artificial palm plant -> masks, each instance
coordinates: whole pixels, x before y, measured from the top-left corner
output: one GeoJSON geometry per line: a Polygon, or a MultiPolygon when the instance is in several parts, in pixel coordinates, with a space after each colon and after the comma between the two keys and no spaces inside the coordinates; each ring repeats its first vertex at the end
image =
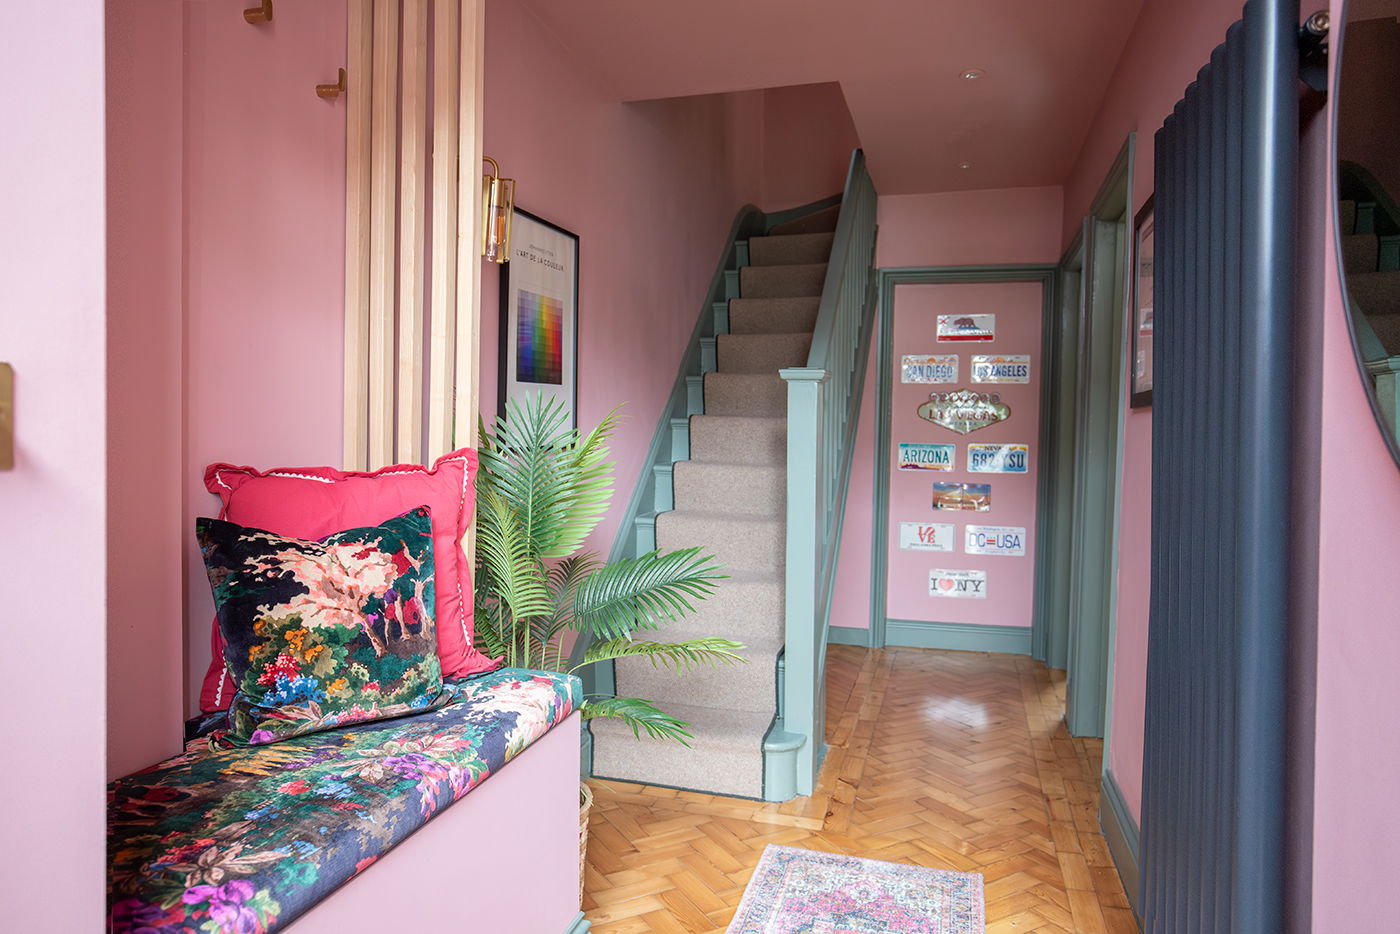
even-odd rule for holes
{"type": "MultiPolygon", "coordinates": [[[[625,657],[645,657],[680,673],[702,664],[713,666],[741,662],[741,644],[721,638],[700,638],[674,644],[634,638],[638,629],[654,629],[693,610],[692,602],[707,597],[722,576],[712,556],[693,548],[604,563],[591,553],[579,552],[589,532],[602,518],[612,497],[612,464],[607,462],[607,442],[618,425],[616,409],[587,435],[570,428],[563,404],[536,396],[511,403],[492,434],[482,427],[479,451],[475,628],[479,649],[511,666],[571,672],[590,664],[625,657]],[[571,661],[565,646],[568,632],[585,640],[586,652],[571,661]]],[[[624,720],[635,732],[686,741],[689,725],[640,698],[589,696],[582,705],[583,718],[606,717],[624,720]]]]}

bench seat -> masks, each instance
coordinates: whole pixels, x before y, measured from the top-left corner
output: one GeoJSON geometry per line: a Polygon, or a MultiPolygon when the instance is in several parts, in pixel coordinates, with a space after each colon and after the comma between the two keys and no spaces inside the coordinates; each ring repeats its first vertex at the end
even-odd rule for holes
{"type": "MultiPolygon", "coordinates": [[[[359,724],[253,748],[223,751],[192,745],[185,753],[109,785],[109,931],[116,933],[203,934],[225,931],[241,934],[268,934],[297,918],[487,778],[575,710],[583,698],[578,678],[553,673],[505,669],[449,685],[457,696],[445,707],[425,714],[359,724]]],[[[400,897],[421,897],[424,893],[400,893],[400,897]]]]}

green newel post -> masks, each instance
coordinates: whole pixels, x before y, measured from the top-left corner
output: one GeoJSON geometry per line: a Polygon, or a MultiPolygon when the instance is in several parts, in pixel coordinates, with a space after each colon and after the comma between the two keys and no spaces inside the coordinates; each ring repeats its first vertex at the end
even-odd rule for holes
{"type": "Polygon", "coordinates": [[[818,617],[818,591],[824,522],[822,466],[825,462],[824,408],[830,375],[825,369],[801,367],[779,370],[788,387],[787,447],[787,493],[784,730],[807,738],[797,752],[797,794],[806,795],[813,793],[824,737],[824,686],[820,670],[825,640],[823,621],[818,617]]]}

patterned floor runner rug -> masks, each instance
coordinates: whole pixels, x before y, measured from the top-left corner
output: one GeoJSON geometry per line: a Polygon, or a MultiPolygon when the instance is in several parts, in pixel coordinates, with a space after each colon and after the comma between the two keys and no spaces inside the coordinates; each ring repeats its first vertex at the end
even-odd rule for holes
{"type": "Polygon", "coordinates": [[[769,844],[749,882],[727,934],[985,934],[983,876],[769,844]]]}

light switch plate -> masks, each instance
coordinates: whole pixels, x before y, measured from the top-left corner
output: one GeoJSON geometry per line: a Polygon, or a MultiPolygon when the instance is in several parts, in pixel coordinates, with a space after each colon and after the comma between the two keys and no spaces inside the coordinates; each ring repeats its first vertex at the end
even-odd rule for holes
{"type": "Polygon", "coordinates": [[[14,466],[14,401],[13,370],[9,363],[0,363],[0,470],[11,470],[14,466]]]}

